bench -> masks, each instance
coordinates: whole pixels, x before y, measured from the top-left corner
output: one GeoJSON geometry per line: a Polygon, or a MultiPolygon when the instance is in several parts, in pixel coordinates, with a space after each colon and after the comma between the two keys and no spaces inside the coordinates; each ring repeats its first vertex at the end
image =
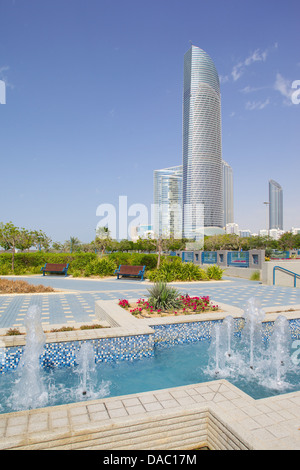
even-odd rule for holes
{"type": "Polygon", "coordinates": [[[67,272],[68,270],[69,264],[65,264],[55,263],[57,264],[49,263],[45,263],[45,266],[41,268],[42,273],[43,271],[43,275],[44,277],[46,272],[51,273],[61,274],[65,274],[65,276],[67,276],[67,272]]]}
{"type": "Polygon", "coordinates": [[[117,279],[119,279],[119,276],[126,277],[140,277],[142,281],[143,279],[145,268],[147,266],[140,266],[124,265],[120,265],[118,269],[116,269],[114,274],[117,274],[117,279]]]}

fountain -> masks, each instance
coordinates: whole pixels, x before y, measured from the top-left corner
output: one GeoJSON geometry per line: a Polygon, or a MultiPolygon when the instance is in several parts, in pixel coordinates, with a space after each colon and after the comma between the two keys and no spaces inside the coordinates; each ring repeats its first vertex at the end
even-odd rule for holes
{"type": "Polygon", "coordinates": [[[83,395],[83,396],[92,394],[93,383],[94,383],[93,377],[95,370],[95,360],[94,351],[92,343],[84,342],[81,346],[79,352],[76,357],[77,362],[79,367],[76,370],[80,377],[80,384],[78,390],[79,394],[83,395]]]}
{"type": "Polygon", "coordinates": [[[226,348],[225,355],[229,359],[232,355],[233,336],[234,332],[234,319],[233,317],[229,315],[224,319],[223,324],[223,329],[225,329],[225,334],[227,338],[226,348]]]}
{"type": "Polygon", "coordinates": [[[26,345],[17,370],[18,378],[15,383],[11,398],[14,408],[19,409],[29,409],[43,406],[47,403],[48,395],[41,376],[40,357],[43,352],[45,341],[45,335],[42,328],[40,316],[40,309],[36,304],[28,308],[25,320],[26,332],[26,345]]]}
{"type": "Polygon", "coordinates": [[[209,368],[214,371],[214,374],[224,377],[228,375],[229,371],[227,365],[228,362],[232,356],[233,337],[234,327],[234,320],[232,316],[227,316],[222,323],[216,323],[213,328],[211,344],[209,350],[210,353],[209,368]]]}
{"type": "Polygon", "coordinates": [[[212,332],[209,353],[209,362],[207,371],[211,376],[218,377],[232,377],[230,378],[242,377],[248,381],[273,389],[280,390],[289,385],[286,381],[286,375],[296,368],[291,359],[291,334],[288,319],[283,316],[279,316],[274,323],[273,331],[268,341],[263,339],[263,321],[265,318],[265,312],[261,309],[257,300],[251,297],[244,313],[244,317],[245,323],[241,333],[240,341],[234,338],[233,334],[234,328],[234,319],[230,316],[226,317],[222,324],[216,323],[212,332]]]}
{"type": "Polygon", "coordinates": [[[261,356],[262,330],[262,321],[264,320],[265,314],[264,310],[260,308],[258,300],[254,298],[248,300],[248,305],[244,313],[245,323],[244,329],[243,329],[241,345],[245,348],[246,351],[249,351],[249,357],[248,361],[250,369],[254,369],[255,362],[258,362],[261,356]]]}
{"type": "Polygon", "coordinates": [[[43,352],[45,341],[45,335],[42,328],[40,318],[40,310],[37,306],[33,306],[28,309],[25,321],[26,329],[26,345],[22,356],[15,373],[17,377],[13,383],[11,392],[5,399],[5,406],[14,411],[18,411],[28,409],[33,409],[48,406],[60,400],[66,400],[66,402],[73,402],[77,400],[92,399],[97,399],[109,395],[110,381],[104,381],[98,382],[93,345],[91,342],[83,342],[76,357],[77,367],[73,369],[55,368],[51,368],[46,371],[40,364],[40,358],[43,352]],[[66,374],[72,384],[76,374],[79,374],[79,386],[68,386],[61,377],[66,374]]]}
{"type": "Polygon", "coordinates": [[[279,315],[274,323],[274,327],[272,335],[271,334],[269,345],[266,351],[266,361],[268,365],[267,371],[269,372],[270,379],[273,380],[275,387],[281,388],[285,386],[285,377],[287,373],[292,367],[292,363],[290,351],[291,351],[291,337],[289,327],[289,323],[286,317],[279,315]]]}

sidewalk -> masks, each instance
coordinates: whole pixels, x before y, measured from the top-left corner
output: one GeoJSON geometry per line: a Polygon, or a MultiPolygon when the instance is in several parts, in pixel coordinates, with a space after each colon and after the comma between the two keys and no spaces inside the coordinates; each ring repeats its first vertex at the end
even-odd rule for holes
{"type": "MultiPolygon", "coordinates": [[[[42,320],[44,325],[62,324],[67,325],[80,322],[96,322],[95,311],[95,301],[100,300],[115,300],[113,299],[148,297],[148,288],[152,285],[148,281],[106,279],[102,280],[69,278],[58,276],[39,276],[10,277],[8,278],[23,280],[35,284],[49,285],[61,291],[55,293],[35,294],[22,294],[0,295],[0,328],[18,328],[24,326],[24,318],[30,305],[37,305],[41,308],[42,320]]],[[[300,289],[290,287],[270,286],[263,285],[258,282],[224,277],[224,281],[197,282],[187,283],[171,283],[183,294],[187,293],[192,296],[208,295],[213,301],[227,304],[244,309],[249,298],[258,297],[262,307],[292,306],[300,304],[300,289]]]]}

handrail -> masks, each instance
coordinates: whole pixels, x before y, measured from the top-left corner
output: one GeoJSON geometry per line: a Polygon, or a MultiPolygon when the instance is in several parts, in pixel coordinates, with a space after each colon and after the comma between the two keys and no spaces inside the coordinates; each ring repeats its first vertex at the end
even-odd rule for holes
{"type": "Polygon", "coordinates": [[[294,287],[296,287],[297,278],[300,279],[300,274],[293,272],[284,268],[280,266],[275,266],[273,269],[273,285],[275,285],[275,273],[276,269],[280,270],[284,272],[289,275],[292,275],[294,278],[294,287]]]}

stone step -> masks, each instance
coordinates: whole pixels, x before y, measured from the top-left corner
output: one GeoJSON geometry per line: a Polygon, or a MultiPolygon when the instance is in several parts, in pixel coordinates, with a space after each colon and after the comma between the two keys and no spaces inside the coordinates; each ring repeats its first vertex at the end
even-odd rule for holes
{"type": "Polygon", "coordinates": [[[27,443],[16,448],[21,449],[85,449],[90,448],[107,450],[122,449],[164,449],[166,445],[180,445],[181,440],[191,439],[197,443],[206,440],[207,418],[207,413],[204,411],[195,413],[183,413],[178,416],[169,417],[163,415],[159,417],[149,417],[140,422],[132,423],[127,420],[122,423],[114,424],[100,428],[93,428],[80,432],[74,432],[53,440],[51,434],[49,440],[45,437],[43,441],[27,443]]]}

